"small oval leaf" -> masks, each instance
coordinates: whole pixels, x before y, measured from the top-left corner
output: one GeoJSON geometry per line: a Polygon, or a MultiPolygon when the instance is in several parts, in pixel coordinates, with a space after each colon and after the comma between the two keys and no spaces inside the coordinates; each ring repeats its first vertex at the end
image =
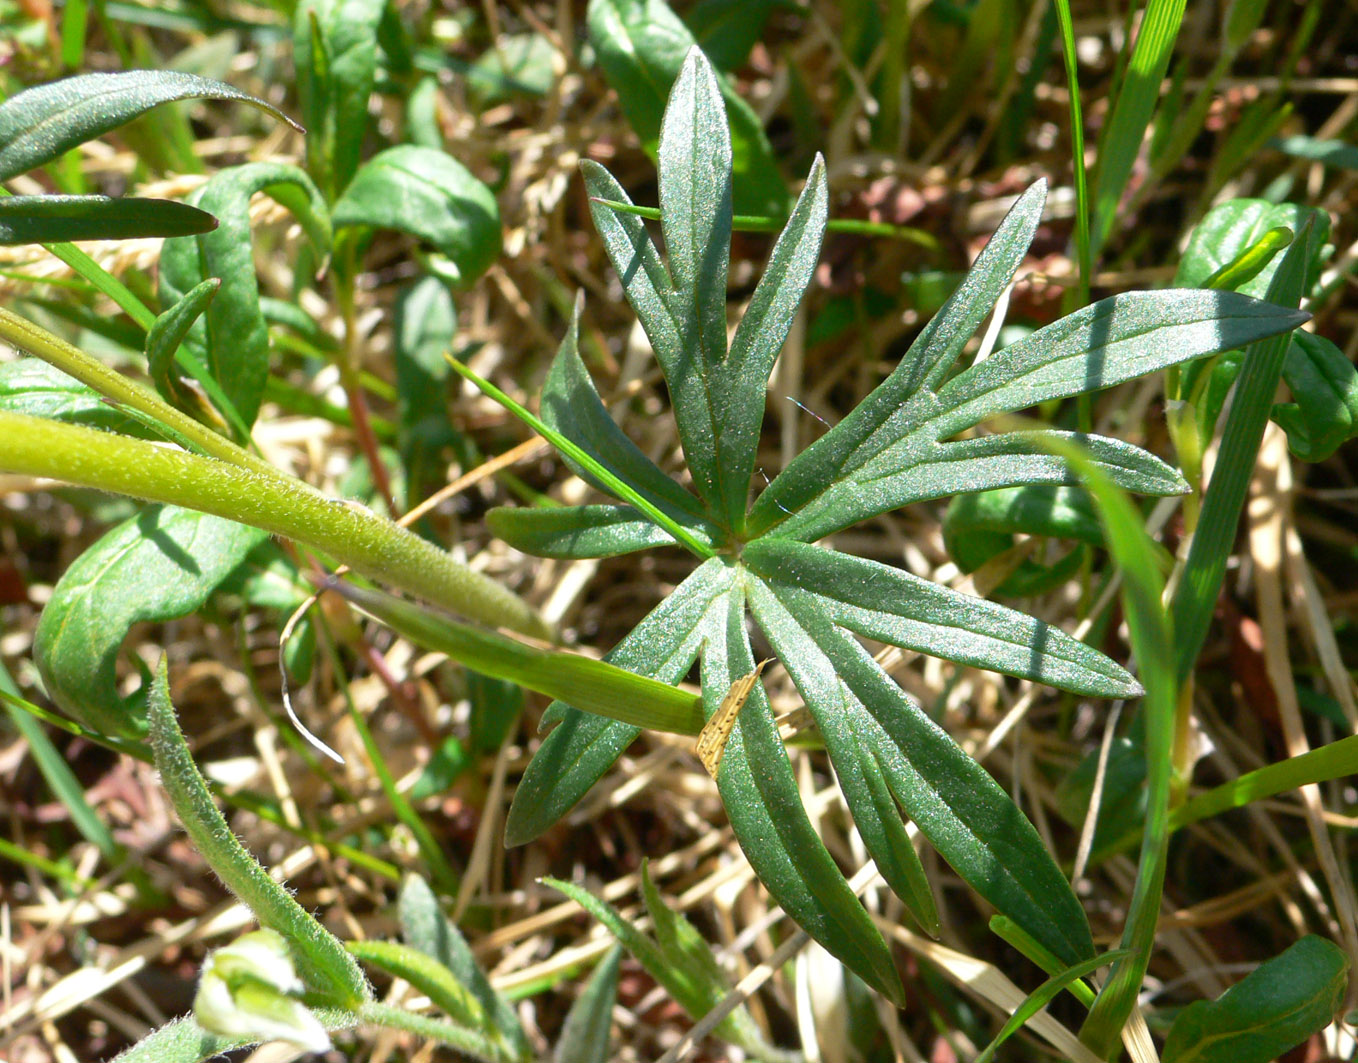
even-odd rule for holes
{"type": "Polygon", "coordinates": [[[500,214],[493,192],[447,153],[418,145],[400,145],[379,153],[358,171],[335,206],[333,218],[335,227],[356,226],[403,231],[429,244],[449,259],[461,284],[470,284],[494,262],[501,252],[500,214]]]}

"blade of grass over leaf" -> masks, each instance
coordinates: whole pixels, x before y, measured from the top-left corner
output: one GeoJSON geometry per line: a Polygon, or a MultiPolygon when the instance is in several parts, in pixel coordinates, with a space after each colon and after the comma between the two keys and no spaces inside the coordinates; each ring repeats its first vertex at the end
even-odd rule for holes
{"type": "Polygon", "coordinates": [[[615,556],[653,547],[674,544],[675,540],[660,527],[630,506],[592,505],[588,506],[539,508],[519,507],[499,507],[488,512],[487,523],[494,535],[518,549],[539,557],[571,559],[615,556]]]}
{"type": "Polygon", "coordinates": [[[1077,449],[1065,444],[1066,457],[1079,472],[1098,509],[1108,547],[1123,579],[1122,599],[1133,651],[1145,686],[1146,815],[1138,871],[1122,937],[1122,947],[1131,953],[1118,963],[1096,999],[1081,1030],[1081,1040],[1102,1058],[1110,1058],[1141,989],[1154,944],[1167,864],[1169,802],[1178,686],[1173,664],[1175,645],[1172,621],[1162,603],[1164,585],[1140,516],[1126,496],[1106,479],[1077,449]]]}
{"type": "MultiPolygon", "coordinates": [[[[579,322],[583,304],[582,296],[577,295],[568,327],[543,386],[540,411],[544,424],[574,442],[601,466],[680,524],[692,528],[700,537],[715,540],[720,533],[706,518],[703,507],[695,497],[659,469],[621,430],[605,408],[578,351],[579,322]]],[[[620,497],[615,490],[591,471],[593,466],[582,465],[565,455],[567,463],[579,475],[599,490],[620,497]]]]}
{"type": "MultiPolygon", "coordinates": [[[[1235,536],[1237,525],[1290,339],[1285,333],[1252,345],[1247,350],[1215,465],[1213,479],[1206,492],[1201,515],[1171,606],[1176,643],[1176,680],[1182,684],[1190,674],[1204,643],[1235,536]]],[[[1289,247],[1267,290],[1270,301],[1281,306],[1299,306],[1314,232],[1308,224],[1289,247]]]]}
{"type": "Polygon", "coordinates": [[[877,449],[875,435],[918,390],[936,388],[1015,274],[1036,230],[1046,198],[1046,182],[1036,182],[1017,200],[961,284],[913,343],[889,377],[833,429],[796,457],[755,500],[746,529],[751,534],[760,534],[804,506],[877,449]]]}
{"type": "Polygon", "coordinates": [[[700,558],[713,558],[716,552],[712,545],[697,538],[693,532],[678,523],[656,505],[614,474],[568,438],[550,427],[497,387],[479,376],[465,364],[450,358],[449,362],[457,373],[462,376],[547,440],[561,453],[588,470],[616,496],[630,503],[700,558]]]}
{"type": "MultiPolygon", "coordinates": [[[[852,218],[828,218],[826,225],[826,231],[901,240],[914,243],[929,251],[937,251],[941,248],[938,240],[925,230],[912,227],[852,218]]],[[[790,219],[779,217],[734,214],[732,218],[732,232],[782,232],[790,219]]],[[[663,213],[659,207],[648,207],[628,202],[592,197],[590,201],[618,212],[631,214],[653,221],[660,221],[663,213]]]]}

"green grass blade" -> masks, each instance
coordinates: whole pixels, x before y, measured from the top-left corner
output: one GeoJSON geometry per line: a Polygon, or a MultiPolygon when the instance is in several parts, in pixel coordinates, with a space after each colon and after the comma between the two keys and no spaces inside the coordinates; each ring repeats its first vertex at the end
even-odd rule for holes
{"type": "Polygon", "coordinates": [[[454,359],[448,359],[455,371],[546,439],[561,453],[586,469],[607,487],[610,493],[630,503],[667,531],[677,541],[701,558],[712,558],[716,553],[712,546],[700,540],[656,505],[610,471],[567,437],[551,428],[540,419],[493,384],[482,378],[466,365],[454,359]]]}
{"type": "Polygon", "coordinates": [[[1008,1020],[990,1043],[975,1059],[975,1063],[990,1063],[1001,1046],[1058,995],[1062,991],[1100,968],[1129,955],[1128,950],[1119,949],[1110,951],[1067,968],[1050,978],[1030,994],[1008,1020]]]}
{"type": "Polygon", "coordinates": [[[1070,127],[1076,198],[1076,219],[1075,234],[1079,282],[1075,305],[1084,305],[1088,302],[1090,281],[1093,267],[1093,257],[1090,230],[1090,202],[1087,172],[1085,162],[1083,120],[1078,78],[1078,60],[1069,0],[1053,0],[1060,31],[1063,58],[1070,101],[1070,127]]]}
{"type": "Polygon", "coordinates": [[[1110,1058],[1142,985],[1154,943],[1166,869],[1173,740],[1178,687],[1173,666],[1175,644],[1172,623],[1162,603],[1164,587],[1151,542],[1131,501],[1073,447],[1064,447],[1067,459],[1079,470],[1098,509],[1110,552],[1123,577],[1122,599],[1133,650],[1146,691],[1145,701],[1147,782],[1146,813],[1138,871],[1121,943],[1132,954],[1117,964],[1090,1011],[1080,1037],[1100,1058],[1110,1058]]]}
{"type": "MultiPolygon", "coordinates": [[[[1177,642],[1175,656],[1177,681],[1181,683],[1190,675],[1206,636],[1234,541],[1240,515],[1290,339],[1287,332],[1249,346],[1223,435],[1213,476],[1204,499],[1202,511],[1171,607],[1177,642]]],[[[1308,223],[1288,249],[1269,286],[1268,298],[1277,305],[1295,307],[1300,304],[1314,231],[1308,223]]]]}
{"type": "Polygon", "coordinates": [[[1096,259],[1112,229],[1118,206],[1151,119],[1184,13],[1185,0],[1148,0],[1128,66],[1100,144],[1094,196],[1091,257],[1096,259]]]}

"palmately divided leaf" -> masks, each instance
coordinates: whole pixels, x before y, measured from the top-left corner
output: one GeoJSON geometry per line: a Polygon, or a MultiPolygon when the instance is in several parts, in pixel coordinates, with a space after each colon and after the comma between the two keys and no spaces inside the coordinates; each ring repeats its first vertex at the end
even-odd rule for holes
{"type": "Polygon", "coordinates": [[[1078,482],[1065,459],[1043,446],[1043,440],[1067,440],[1082,445],[1097,464],[1120,487],[1150,495],[1181,494],[1189,488],[1179,472],[1155,456],[1131,444],[1102,436],[1056,431],[1011,432],[944,443],[932,442],[925,433],[912,435],[881,452],[850,477],[827,488],[815,501],[773,529],[776,536],[812,541],[868,518],[916,502],[949,497],[956,494],[1031,484],[1069,485],[1078,482]]]}
{"type": "Polygon", "coordinates": [[[1046,196],[1046,181],[1038,181],[1020,196],[955,292],[914,341],[896,369],[840,423],[796,457],[757,499],[750,513],[749,530],[760,533],[804,506],[828,485],[840,479],[843,470],[855,468],[882,446],[873,436],[903,404],[922,388],[936,388],[1017,271],[1037,229],[1046,196]]]}
{"type": "MultiPolygon", "coordinates": [[[[640,733],[641,728],[590,714],[555,701],[543,717],[543,727],[555,722],[555,727],[542,743],[519,784],[506,820],[505,839],[507,846],[521,845],[539,836],[575,805],[640,733]]],[[[672,684],[681,681],[698,654],[706,616],[714,609],[721,609],[733,581],[730,564],[715,557],[701,565],[604,658],[609,663],[672,684]]]]}
{"type": "Polygon", "coordinates": [[[67,150],[126,123],[159,104],[185,99],[218,99],[243,101],[284,121],[291,121],[271,105],[221,82],[185,73],[166,70],[142,70],[80,75],[24,90],[0,105],[0,181],[7,180],[61,156],[67,150]]]}
{"type": "Polygon", "coordinates": [[[497,507],[487,513],[487,523],[492,534],[515,548],[538,557],[569,559],[613,557],[653,547],[676,544],[673,537],[631,506],[611,505],[587,505],[564,507],[497,507]]]}
{"type": "MultiPolygon", "coordinates": [[[[848,713],[836,713],[828,710],[817,716],[837,777],[854,822],[882,876],[927,933],[937,936],[940,921],[926,874],[903,823],[900,811],[873,743],[854,730],[855,719],[848,713]]],[[[808,705],[833,706],[837,700],[852,698],[835,673],[832,663],[761,581],[753,579],[748,584],[749,602],[755,618],[782,660],[808,705]]]]}
{"type": "MultiPolygon", "coordinates": [[[[981,895],[1068,965],[1093,956],[1094,950],[1084,911],[1034,828],[993,778],[898,688],[854,638],[827,621],[819,599],[794,587],[780,586],[769,591],[819,647],[849,691],[829,704],[807,702],[817,720],[839,713],[849,716],[860,741],[871,745],[898,801],[944,858],[981,895]]],[[[827,720],[820,729],[839,727],[835,721],[827,720]]],[[[790,670],[801,662],[785,660],[790,670]]]]}
{"type": "MultiPolygon", "coordinates": [[[[904,993],[887,946],[810,823],[762,684],[755,683],[729,738],[717,772],[718,787],[734,833],[761,882],[795,921],[839,960],[899,1006],[903,1005],[904,993]]],[[[756,670],[745,626],[745,596],[738,588],[724,599],[725,610],[713,610],[706,622],[702,656],[702,682],[706,714],[714,714],[734,681],[756,670]]]]}
{"type": "Polygon", "coordinates": [[[829,620],[869,638],[963,664],[1027,678],[1076,693],[1106,697],[1135,697],[1142,691],[1133,677],[1102,653],[1044,622],[1002,605],[956,591],[883,564],[789,540],[770,538],[748,544],[743,555],[748,566],[775,588],[799,589],[813,595],[829,620]]]}
{"type": "MultiPolygon", "coordinates": [[[[548,426],[565,435],[672,519],[692,529],[697,536],[711,542],[717,530],[705,521],[700,503],[652,462],[618,427],[606,410],[578,352],[579,299],[544,386],[541,402],[541,417],[548,426]]],[[[608,486],[567,456],[568,465],[595,488],[610,494],[608,486]]]]}

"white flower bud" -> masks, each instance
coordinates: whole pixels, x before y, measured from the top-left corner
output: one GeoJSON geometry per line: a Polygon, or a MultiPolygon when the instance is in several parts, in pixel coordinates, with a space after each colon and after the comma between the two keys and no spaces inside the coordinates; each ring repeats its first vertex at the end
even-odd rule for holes
{"type": "Polygon", "coordinates": [[[283,1041],[310,1052],[324,1052],[332,1046],[327,1032],[305,1005],[287,994],[297,993],[304,987],[296,973],[285,940],[275,932],[267,929],[250,933],[207,956],[194,1005],[195,1018],[205,1030],[222,1036],[247,1038],[260,1041],[283,1041]]]}

